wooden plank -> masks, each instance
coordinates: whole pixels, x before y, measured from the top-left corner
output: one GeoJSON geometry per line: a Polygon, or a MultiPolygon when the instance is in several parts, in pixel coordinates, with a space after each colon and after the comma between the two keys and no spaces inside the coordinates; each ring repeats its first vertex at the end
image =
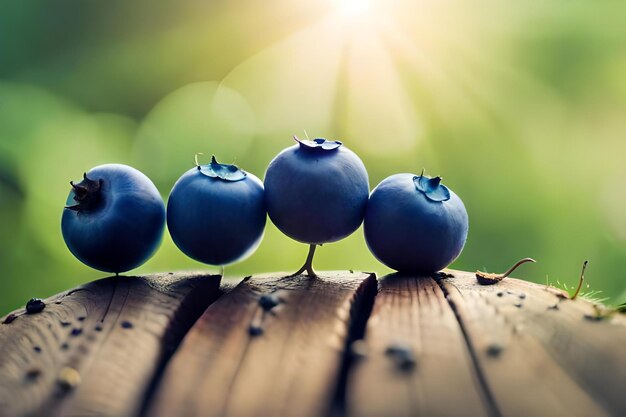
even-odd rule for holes
{"type": "Polygon", "coordinates": [[[489,408],[475,374],[472,361],[456,318],[438,284],[431,277],[415,277],[393,274],[381,280],[372,313],[367,326],[364,346],[359,343],[357,350],[365,348],[366,358],[355,361],[348,378],[347,411],[349,416],[458,416],[462,415],[475,416],[489,415],[489,408]],[[394,352],[401,347],[407,349],[416,362],[411,364],[411,359],[394,352]]]}
{"type": "Polygon", "coordinates": [[[219,294],[220,277],[188,273],[154,275],[143,277],[111,277],[93,282],[45,300],[45,309],[38,314],[23,314],[24,310],[14,312],[16,319],[4,317],[0,326],[0,416],[26,416],[35,415],[58,416],[137,416],[141,407],[144,395],[155,375],[177,346],[182,337],[204,310],[219,294]]]}
{"type": "Polygon", "coordinates": [[[148,410],[148,416],[321,416],[328,415],[337,388],[352,310],[358,308],[363,301],[374,296],[376,287],[374,274],[339,272],[322,272],[319,278],[297,277],[261,276],[248,279],[208,308],[189,333],[167,367],[162,381],[148,410]],[[279,298],[280,304],[265,311],[259,302],[264,295],[279,298]],[[263,333],[255,336],[250,334],[251,323],[254,328],[262,328],[263,333]]]}
{"type": "Polygon", "coordinates": [[[622,316],[602,321],[587,320],[584,315],[594,315],[593,305],[583,300],[573,301],[565,298],[564,293],[553,288],[509,278],[493,286],[478,286],[473,273],[452,271],[454,277],[440,282],[467,336],[479,367],[483,372],[487,390],[491,392],[498,410],[505,416],[585,416],[626,415],[626,398],[623,394],[623,385],[626,380],[626,321],[622,316]]]}

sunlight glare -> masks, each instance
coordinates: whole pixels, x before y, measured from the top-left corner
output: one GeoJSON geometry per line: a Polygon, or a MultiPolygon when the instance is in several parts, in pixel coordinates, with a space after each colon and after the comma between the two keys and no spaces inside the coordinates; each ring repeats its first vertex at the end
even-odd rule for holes
{"type": "Polygon", "coordinates": [[[369,0],[335,0],[335,6],[337,13],[343,17],[347,18],[351,18],[363,15],[369,11],[371,5],[369,0]]]}

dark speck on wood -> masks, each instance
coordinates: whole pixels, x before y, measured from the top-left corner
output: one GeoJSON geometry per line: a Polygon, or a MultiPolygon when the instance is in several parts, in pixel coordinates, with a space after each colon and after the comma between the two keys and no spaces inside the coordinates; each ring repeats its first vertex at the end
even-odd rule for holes
{"type": "Polygon", "coordinates": [[[584,317],[586,320],[591,321],[602,321],[605,317],[605,316],[597,314],[594,315],[590,314],[585,314],[584,317]]]}
{"type": "Polygon", "coordinates": [[[73,330],[72,328],[71,335],[74,336],[79,336],[82,332],[82,328],[74,328],[73,330]]]}
{"type": "Polygon", "coordinates": [[[69,349],[69,344],[65,342],[66,343],[61,344],[61,346],[60,346],[62,350],[66,350],[69,349]]]}
{"type": "Polygon", "coordinates": [[[127,329],[129,329],[133,327],[133,324],[129,321],[122,321],[121,323],[121,327],[127,329]]]}
{"type": "Polygon", "coordinates": [[[32,298],[27,302],[26,307],[26,313],[29,314],[34,314],[39,313],[44,310],[45,306],[45,303],[40,299],[36,298],[32,298]]]}
{"type": "Polygon", "coordinates": [[[40,369],[36,368],[30,368],[26,373],[26,379],[31,380],[37,379],[41,374],[42,372],[40,369]]]}
{"type": "Polygon", "coordinates": [[[9,324],[13,322],[18,317],[16,314],[12,313],[8,315],[3,322],[3,324],[9,324]]]}
{"type": "Polygon", "coordinates": [[[81,316],[77,318],[79,321],[84,321],[86,317],[85,316],[81,316]]]}
{"type": "Polygon", "coordinates": [[[416,364],[416,360],[412,349],[410,346],[401,344],[392,344],[387,348],[385,352],[387,356],[394,360],[396,365],[399,369],[408,371],[414,368],[416,364]]]}
{"type": "Polygon", "coordinates": [[[37,346],[34,346],[33,349],[36,353],[40,353],[42,351],[41,347],[37,346]]]}
{"type": "Polygon", "coordinates": [[[268,311],[280,304],[280,299],[274,294],[263,294],[259,299],[259,305],[264,309],[262,310],[268,311]]]}
{"type": "Polygon", "coordinates": [[[496,295],[499,297],[501,297],[505,294],[504,293],[500,291],[500,293],[499,291],[496,295]]]}
{"type": "Polygon", "coordinates": [[[103,330],[103,327],[102,326],[98,324],[99,325],[96,325],[94,329],[99,332],[103,330]]]}
{"type": "Polygon", "coordinates": [[[496,357],[500,355],[503,349],[501,345],[496,343],[492,343],[487,347],[486,351],[488,355],[492,357],[496,357]]]}
{"type": "Polygon", "coordinates": [[[62,327],[67,327],[71,325],[71,323],[66,321],[61,321],[60,323],[62,327]]]}
{"type": "Polygon", "coordinates": [[[264,331],[262,327],[257,325],[250,325],[248,331],[249,335],[254,336],[258,336],[262,334],[263,334],[264,331]]]}

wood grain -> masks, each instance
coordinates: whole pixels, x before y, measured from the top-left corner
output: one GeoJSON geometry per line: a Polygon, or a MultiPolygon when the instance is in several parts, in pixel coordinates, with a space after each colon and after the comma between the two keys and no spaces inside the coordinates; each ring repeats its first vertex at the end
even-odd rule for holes
{"type": "Polygon", "coordinates": [[[474,371],[472,360],[467,349],[461,329],[438,284],[431,277],[404,276],[393,273],[381,280],[373,310],[366,329],[365,344],[366,357],[354,362],[348,379],[347,408],[348,415],[369,417],[384,416],[480,416],[489,415],[489,410],[474,371]],[[412,367],[393,354],[393,348],[407,347],[415,357],[415,363],[412,367]]]}
{"type": "Polygon", "coordinates": [[[340,272],[334,273],[322,272],[319,278],[297,277],[282,277],[276,274],[255,277],[245,280],[229,293],[210,306],[194,326],[169,364],[148,412],[149,416],[321,416],[328,415],[337,389],[352,310],[365,298],[374,296],[376,284],[374,274],[340,272]],[[280,299],[280,304],[265,313],[259,302],[261,296],[272,294],[280,299]],[[262,326],[263,333],[254,337],[249,334],[250,324],[262,326]]]}
{"type": "Polygon", "coordinates": [[[178,344],[187,330],[204,310],[219,294],[219,276],[186,273],[154,275],[145,277],[111,277],[96,281],[47,299],[45,309],[39,314],[23,314],[24,310],[13,312],[17,317],[14,321],[3,319],[0,325],[0,416],[89,416],[136,416],[140,410],[144,396],[156,374],[178,344]]]}
{"type": "Polygon", "coordinates": [[[479,369],[484,375],[485,387],[492,395],[498,412],[506,416],[585,416],[626,415],[626,398],[623,385],[626,380],[626,320],[619,316],[599,321],[587,319],[595,314],[592,304],[580,299],[574,301],[567,299],[564,293],[553,288],[509,278],[495,285],[483,286],[477,284],[473,273],[451,271],[455,277],[439,281],[465,332],[479,369]]]}
{"type": "Polygon", "coordinates": [[[344,272],[322,273],[319,279],[272,274],[221,284],[218,276],[184,273],[102,279],[47,299],[44,311],[26,315],[22,309],[0,319],[0,416],[329,416],[440,416],[451,415],[486,416],[626,416],[626,397],[623,393],[626,371],[626,316],[618,315],[602,318],[591,303],[580,299],[573,301],[558,289],[508,278],[492,286],[478,285],[473,273],[452,271],[453,278],[408,277],[395,274],[377,282],[373,274],[344,272]],[[257,335],[250,335],[251,324],[257,335]]]}

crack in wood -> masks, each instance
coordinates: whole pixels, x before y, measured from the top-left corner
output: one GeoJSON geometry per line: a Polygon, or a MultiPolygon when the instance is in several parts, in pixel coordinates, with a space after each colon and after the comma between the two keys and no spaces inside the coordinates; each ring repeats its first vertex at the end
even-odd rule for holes
{"type": "Polygon", "coordinates": [[[349,375],[352,368],[357,361],[363,359],[354,354],[352,347],[354,343],[363,339],[365,335],[367,324],[373,308],[378,290],[378,285],[375,275],[372,274],[364,283],[360,292],[354,294],[354,301],[351,308],[350,324],[342,355],[342,359],[337,378],[337,386],[330,407],[328,414],[333,417],[342,417],[347,415],[347,389],[349,381],[349,375]]]}
{"type": "Polygon", "coordinates": [[[466,347],[470,356],[477,381],[480,387],[480,391],[483,396],[484,402],[491,417],[500,417],[502,415],[494,396],[490,388],[473,345],[471,342],[469,333],[455,303],[451,298],[448,289],[443,285],[443,281],[440,279],[435,279],[436,282],[442,291],[447,302],[454,314],[463,335],[466,347]]]}

